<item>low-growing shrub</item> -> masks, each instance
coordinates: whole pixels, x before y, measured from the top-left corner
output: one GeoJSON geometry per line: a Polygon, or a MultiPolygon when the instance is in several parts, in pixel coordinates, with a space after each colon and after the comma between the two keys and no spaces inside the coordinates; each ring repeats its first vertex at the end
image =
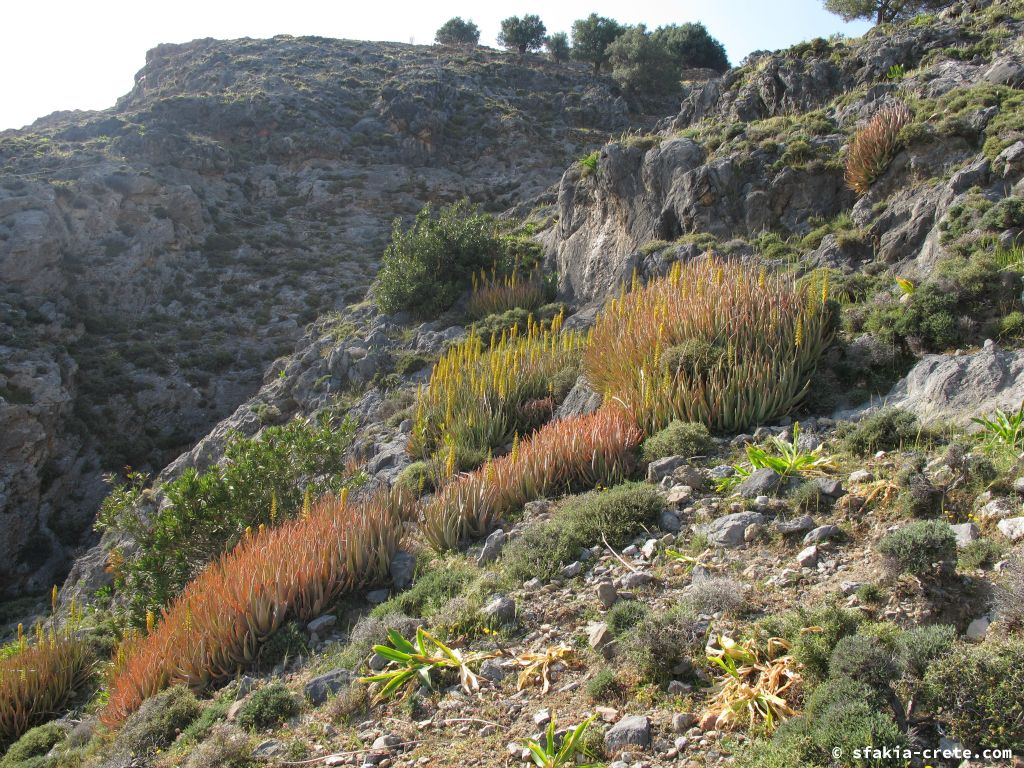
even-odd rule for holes
{"type": "Polygon", "coordinates": [[[854,634],[863,620],[861,613],[832,605],[828,605],[812,610],[801,608],[781,616],[773,616],[759,622],[760,630],[770,637],[775,636],[784,638],[792,644],[791,653],[797,661],[803,665],[805,677],[812,682],[824,680],[828,675],[829,663],[832,652],[841,638],[854,634]]]}
{"type": "Polygon", "coordinates": [[[825,284],[816,291],[786,275],[753,270],[748,264],[708,257],[683,264],[677,261],[669,275],[638,286],[608,302],[593,328],[592,341],[584,355],[584,369],[591,384],[609,401],[620,402],[646,432],[655,433],[674,420],[702,423],[714,430],[733,432],[777,418],[795,407],[806,394],[808,383],[823,351],[832,337],[833,319],[825,284]],[[694,341],[722,348],[709,363],[685,362],[663,352],[684,343],[694,341]]]}
{"type": "Polygon", "coordinates": [[[606,702],[620,698],[623,692],[623,688],[614,669],[607,667],[603,667],[587,682],[586,692],[589,699],[595,702],[606,702]]]}
{"type": "Polygon", "coordinates": [[[609,628],[615,635],[621,635],[634,627],[641,621],[646,618],[649,612],[647,608],[643,603],[632,600],[619,600],[608,612],[605,618],[609,628]]]}
{"type": "Polygon", "coordinates": [[[606,407],[591,415],[560,420],[547,425],[515,446],[510,454],[489,462],[471,474],[464,475],[444,486],[425,506],[420,530],[428,543],[439,550],[455,548],[462,539],[484,535],[493,529],[494,523],[529,501],[582,488],[592,488],[600,484],[613,485],[622,480],[632,468],[641,436],[639,429],[617,409],[606,407]]]}
{"type": "Polygon", "coordinates": [[[901,129],[913,120],[913,115],[908,107],[902,103],[890,103],[879,109],[863,128],[857,132],[850,144],[846,164],[846,181],[850,188],[860,195],[866,194],[874,181],[884,172],[900,146],[899,135],[901,129]]]}
{"type": "Polygon", "coordinates": [[[637,671],[644,680],[664,685],[669,681],[692,673],[692,660],[699,651],[704,639],[704,627],[685,606],[676,606],[664,612],[653,613],[639,623],[619,645],[620,653],[637,671]]]}
{"type": "Polygon", "coordinates": [[[641,456],[644,461],[649,462],[665,457],[680,455],[689,458],[707,454],[710,450],[712,445],[708,428],[702,424],[690,422],[673,421],[667,427],[648,438],[643,443],[641,456]]]}
{"type": "Polygon", "coordinates": [[[833,678],[848,678],[880,691],[887,689],[890,682],[898,678],[901,672],[899,665],[892,652],[879,639],[868,634],[859,633],[841,638],[836,644],[829,661],[829,675],[833,678]]]}
{"type": "Polygon", "coordinates": [[[913,413],[896,408],[885,408],[855,423],[843,423],[836,432],[846,450],[858,456],[868,455],[882,450],[887,451],[914,444],[926,434],[913,413]]]}
{"type": "MultiPolygon", "coordinates": [[[[960,549],[957,564],[959,570],[974,570],[980,568],[989,567],[995,564],[1005,552],[1005,548],[999,543],[986,537],[970,542],[960,549]]],[[[1022,591],[1022,598],[1024,598],[1024,591],[1022,591]]]]}
{"type": "Polygon", "coordinates": [[[925,678],[926,702],[947,726],[949,736],[971,749],[1008,748],[1017,753],[1024,748],[1024,699],[1020,695],[1024,682],[1024,642],[1018,636],[1003,639],[989,638],[979,645],[962,643],[930,667],[925,678]]]}
{"type": "Polygon", "coordinates": [[[919,520],[911,523],[885,536],[878,544],[878,551],[889,560],[891,565],[896,571],[921,576],[928,574],[935,563],[948,562],[956,562],[956,537],[947,522],[936,520],[919,520]]]}
{"type": "Polygon", "coordinates": [[[409,617],[428,618],[459,594],[471,583],[478,572],[466,560],[454,558],[445,558],[434,563],[418,574],[411,587],[377,606],[370,612],[373,618],[382,618],[392,614],[398,614],[409,617]]]}
{"type": "Polygon", "coordinates": [[[229,725],[221,725],[214,728],[207,737],[191,751],[183,764],[183,768],[252,768],[260,764],[252,758],[253,746],[251,737],[237,728],[229,725]]]}
{"type": "Polygon", "coordinates": [[[520,583],[531,578],[551,579],[564,566],[579,559],[582,550],[606,541],[613,547],[620,547],[656,521],[665,504],[662,497],[652,486],[642,483],[625,483],[604,491],[596,491],[568,500],[551,521],[527,529],[523,536],[508,545],[502,559],[502,568],[507,578],[520,583]]]}
{"type": "Polygon", "coordinates": [[[996,587],[996,601],[999,611],[999,615],[1011,625],[1017,628],[1024,628],[1024,554],[1018,553],[1010,558],[1001,573],[1001,577],[996,587]]]}
{"type": "Polygon", "coordinates": [[[729,577],[705,577],[694,579],[691,586],[682,599],[682,604],[688,608],[694,615],[713,615],[719,613],[725,613],[734,614],[740,612],[747,604],[744,587],[739,581],[729,577]]]}
{"type": "Polygon", "coordinates": [[[345,687],[333,698],[330,704],[330,712],[332,720],[339,723],[346,723],[368,711],[370,703],[369,695],[365,685],[356,681],[345,687]]]}
{"type": "Polygon", "coordinates": [[[273,727],[298,714],[301,710],[301,701],[282,682],[274,682],[255,691],[249,695],[239,710],[237,717],[238,724],[244,728],[263,730],[273,727]]]}
{"type": "Polygon", "coordinates": [[[0,759],[0,768],[45,768],[50,762],[45,756],[58,744],[65,740],[68,732],[66,727],[60,724],[52,722],[32,728],[25,732],[7,751],[0,759]]]}
{"type": "Polygon", "coordinates": [[[304,630],[297,622],[288,622],[268,638],[259,649],[259,661],[262,668],[269,669],[285,661],[290,661],[299,656],[307,656],[309,651],[304,630]]]}
{"type": "Polygon", "coordinates": [[[152,633],[122,643],[111,674],[108,703],[100,719],[113,727],[137,709],[144,700],[169,685],[184,682],[197,689],[233,677],[239,668],[255,663],[260,645],[288,620],[307,621],[320,615],[338,595],[385,575],[403,534],[403,521],[411,515],[406,502],[399,492],[380,492],[363,503],[351,504],[344,492],[341,497],[321,500],[306,516],[248,535],[231,551],[209,566],[170,604],[152,633]]]}
{"type": "Polygon", "coordinates": [[[188,727],[200,714],[202,708],[195,696],[186,687],[178,685],[170,688],[144,702],[141,707],[128,718],[118,733],[114,747],[114,751],[138,757],[148,756],[171,745],[180,733],[188,727]]]}

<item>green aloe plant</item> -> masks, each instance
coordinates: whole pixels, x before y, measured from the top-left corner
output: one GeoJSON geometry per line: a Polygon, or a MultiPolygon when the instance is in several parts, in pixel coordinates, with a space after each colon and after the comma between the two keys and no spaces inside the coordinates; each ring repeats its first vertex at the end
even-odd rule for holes
{"type": "Polygon", "coordinates": [[[991,443],[1001,444],[1019,451],[1024,445],[1024,401],[1021,405],[1014,413],[1007,413],[999,409],[989,416],[976,417],[971,420],[980,425],[987,440],[991,443]]]}
{"type": "MultiPolygon", "coordinates": [[[[531,739],[526,743],[534,763],[539,768],[558,768],[562,766],[575,765],[577,755],[587,756],[583,740],[589,726],[594,722],[597,715],[593,715],[566,733],[559,746],[555,747],[556,718],[553,712],[547,728],[543,745],[531,739]]],[[[596,768],[595,764],[586,764],[577,768],[596,768]]]]}
{"type": "Polygon", "coordinates": [[[363,683],[383,682],[383,686],[375,697],[377,702],[386,700],[417,679],[428,688],[433,686],[431,673],[435,670],[448,669],[457,670],[462,687],[469,693],[479,690],[479,679],[468,666],[493,656],[489,654],[477,653],[464,655],[459,651],[448,647],[419,626],[414,642],[406,639],[398,632],[392,629],[387,634],[391,645],[375,645],[374,651],[390,661],[393,667],[378,674],[360,679],[363,683]]]}
{"type": "Polygon", "coordinates": [[[723,492],[729,490],[751,474],[755,469],[770,468],[784,478],[800,474],[820,475],[836,468],[835,458],[823,455],[821,446],[809,451],[798,448],[799,430],[799,421],[793,425],[792,441],[787,441],[775,435],[768,439],[771,450],[757,446],[748,445],[746,451],[751,468],[738,465],[734,467],[736,471],[734,475],[722,479],[718,484],[718,491],[723,492]]]}

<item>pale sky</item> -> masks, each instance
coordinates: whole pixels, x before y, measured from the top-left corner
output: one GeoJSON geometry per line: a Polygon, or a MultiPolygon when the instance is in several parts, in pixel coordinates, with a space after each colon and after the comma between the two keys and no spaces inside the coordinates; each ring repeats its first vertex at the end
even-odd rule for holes
{"type": "Polygon", "coordinates": [[[503,17],[534,12],[541,16],[549,32],[570,31],[572,21],[594,12],[628,24],[645,23],[651,28],[668,23],[702,21],[725,46],[734,65],[753,50],[781,48],[800,41],[839,32],[856,37],[868,29],[867,23],[848,24],[823,10],[821,0],[571,0],[555,2],[509,0],[488,4],[458,0],[391,0],[372,2],[308,0],[178,0],[153,4],[144,0],[57,0],[47,3],[4,0],[2,16],[5,35],[0,43],[0,130],[21,127],[57,109],[106,109],[133,86],[134,75],[144,64],[146,51],[159,43],[180,43],[199,38],[271,37],[278,34],[431,43],[436,29],[452,15],[471,19],[481,28],[481,43],[493,45],[503,17]]]}

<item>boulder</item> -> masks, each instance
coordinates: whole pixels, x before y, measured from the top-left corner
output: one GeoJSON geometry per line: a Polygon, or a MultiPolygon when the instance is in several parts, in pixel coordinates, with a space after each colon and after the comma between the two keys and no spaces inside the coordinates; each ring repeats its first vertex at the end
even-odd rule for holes
{"type": "Polygon", "coordinates": [[[605,733],[604,742],[606,751],[613,756],[627,747],[645,748],[651,744],[651,727],[649,718],[645,716],[630,716],[621,719],[605,733]]]}
{"type": "Polygon", "coordinates": [[[746,498],[755,498],[761,495],[769,495],[777,489],[782,479],[778,473],[769,468],[762,468],[754,471],[736,487],[736,491],[746,498]]]}
{"type": "Polygon", "coordinates": [[[744,535],[748,526],[764,523],[764,517],[760,512],[746,511],[726,515],[715,520],[707,526],[705,530],[709,543],[716,546],[729,547],[736,547],[744,543],[744,535]]]}

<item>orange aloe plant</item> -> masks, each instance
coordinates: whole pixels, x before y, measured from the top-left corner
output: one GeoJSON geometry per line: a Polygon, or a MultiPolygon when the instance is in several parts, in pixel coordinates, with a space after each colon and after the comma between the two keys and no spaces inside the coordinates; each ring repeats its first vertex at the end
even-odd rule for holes
{"type": "Polygon", "coordinates": [[[183,683],[197,690],[231,677],[256,660],[260,644],[290,619],[307,620],[318,615],[341,593],[385,576],[411,509],[399,492],[381,493],[362,503],[350,503],[345,492],[339,497],[329,497],[314,505],[308,514],[271,529],[248,533],[236,547],[212,563],[163,611],[161,619],[149,633],[125,639],[118,651],[109,686],[109,701],[101,720],[114,726],[138,708],[143,701],[169,685],[183,683]]]}

